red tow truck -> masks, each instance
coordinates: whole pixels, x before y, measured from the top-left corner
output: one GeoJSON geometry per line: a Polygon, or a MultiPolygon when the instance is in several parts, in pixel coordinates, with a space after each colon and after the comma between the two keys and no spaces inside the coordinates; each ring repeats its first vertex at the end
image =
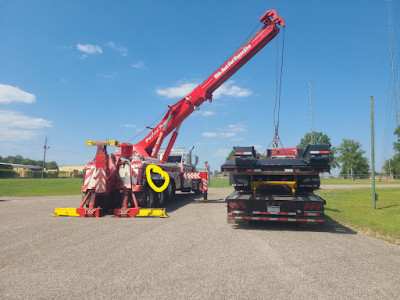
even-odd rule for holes
{"type": "Polygon", "coordinates": [[[166,201],[173,196],[175,190],[187,190],[202,191],[206,199],[208,184],[208,165],[205,172],[199,172],[195,169],[194,164],[172,159],[173,147],[183,121],[206,101],[212,101],[213,92],[219,87],[277,35],[279,31],[278,25],[285,26],[283,18],[277,16],[276,10],[269,10],[260,19],[262,27],[201,84],[180,100],[171,106],[159,124],[153,128],[142,141],[136,144],[120,143],[116,141],[96,142],[88,142],[88,145],[97,146],[97,151],[94,161],[87,164],[83,180],[82,191],[84,195],[81,205],[76,209],[66,210],[59,209],[57,215],[78,215],[82,217],[97,217],[107,210],[114,210],[114,217],[132,217],[142,215],[156,215],[165,216],[164,212],[156,207],[165,207],[166,201]],[[171,134],[169,141],[161,156],[160,149],[165,138],[171,134]],[[106,146],[115,146],[114,154],[108,154],[106,146]],[[166,183],[166,173],[169,178],[169,184],[166,183]],[[147,172],[148,168],[152,168],[153,172],[147,172]],[[165,190],[158,190],[164,186],[165,190]]]}

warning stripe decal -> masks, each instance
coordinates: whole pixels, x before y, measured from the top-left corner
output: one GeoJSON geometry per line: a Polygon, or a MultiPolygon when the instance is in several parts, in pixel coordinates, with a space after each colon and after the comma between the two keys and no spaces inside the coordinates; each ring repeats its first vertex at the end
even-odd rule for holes
{"type": "Polygon", "coordinates": [[[328,154],[331,152],[329,151],[310,151],[310,154],[328,154]]]}
{"type": "Polygon", "coordinates": [[[228,216],[228,219],[243,220],[251,220],[270,221],[279,221],[298,222],[305,222],[318,223],[322,223],[325,221],[322,219],[308,219],[288,218],[280,218],[260,217],[246,217],[232,216],[228,216]]]}

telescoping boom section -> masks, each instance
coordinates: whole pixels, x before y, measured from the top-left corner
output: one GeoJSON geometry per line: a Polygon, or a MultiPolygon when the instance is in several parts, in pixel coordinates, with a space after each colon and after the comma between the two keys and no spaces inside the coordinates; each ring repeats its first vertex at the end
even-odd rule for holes
{"type": "Polygon", "coordinates": [[[137,144],[113,142],[89,142],[88,145],[97,146],[97,153],[94,160],[86,165],[84,174],[82,190],[84,196],[80,206],[76,209],[59,209],[55,215],[64,215],[88,217],[96,217],[113,208],[115,217],[130,217],[144,215],[165,216],[165,212],[154,210],[165,207],[167,201],[174,195],[175,191],[202,193],[207,200],[207,191],[209,184],[209,173],[207,163],[205,172],[201,172],[196,169],[197,161],[193,163],[191,152],[178,155],[173,151],[174,144],[183,121],[197,108],[206,101],[212,101],[213,92],[219,87],[279,33],[279,26],[285,26],[283,19],[278,16],[275,10],[270,10],[260,18],[261,28],[203,82],[187,95],[169,107],[168,111],[161,121],[137,144]],[[165,149],[160,150],[164,140],[167,136],[171,136],[165,149]],[[114,153],[110,155],[107,152],[107,146],[115,146],[114,153]],[[142,208],[151,209],[150,211],[140,212],[142,208]]]}

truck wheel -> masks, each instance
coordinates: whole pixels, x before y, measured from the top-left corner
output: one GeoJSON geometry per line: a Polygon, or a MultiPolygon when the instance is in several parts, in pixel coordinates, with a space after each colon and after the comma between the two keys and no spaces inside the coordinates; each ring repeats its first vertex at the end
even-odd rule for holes
{"type": "Polygon", "coordinates": [[[167,189],[160,193],[157,193],[157,200],[156,207],[161,208],[165,208],[167,204],[168,198],[168,194],[167,189]]]}
{"type": "Polygon", "coordinates": [[[197,185],[197,187],[194,191],[195,194],[198,195],[202,194],[202,190],[201,192],[200,188],[202,184],[200,181],[201,180],[198,180],[197,185]]]}
{"type": "Polygon", "coordinates": [[[174,198],[176,190],[175,182],[172,180],[171,180],[166,190],[165,191],[167,194],[167,201],[169,201],[173,198],[174,198]]]}
{"type": "Polygon", "coordinates": [[[154,208],[156,198],[156,194],[151,188],[147,186],[144,193],[143,198],[143,207],[148,208],[154,208]]]}

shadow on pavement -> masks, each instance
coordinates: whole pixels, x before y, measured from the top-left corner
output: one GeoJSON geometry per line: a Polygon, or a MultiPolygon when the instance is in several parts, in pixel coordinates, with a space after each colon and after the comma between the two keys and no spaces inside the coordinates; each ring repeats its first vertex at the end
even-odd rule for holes
{"type": "MultiPolygon", "coordinates": [[[[203,195],[198,195],[191,193],[185,193],[181,192],[176,194],[175,194],[174,198],[168,202],[167,206],[166,207],[166,213],[171,212],[177,210],[186,205],[191,203],[192,204],[198,204],[217,203],[224,203],[224,201],[214,200],[210,200],[205,202],[201,201],[203,200],[203,195]]],[[[223,200],[225,199],[220,199],[223,200]]]]}
{"type": "Polygon", "coordinates": [[[321,232],[325,232],[339,234],[356,234],[356,232],[345,226],[341,224],[327,216],[325,216],[325,222],[321,224],[301,223],[270,222],[267,221],[263,222],[260,221],[240,222],[232,225],[234,229],[243,230],[264,230],[287,231],[300,231],[321,232]]]}

